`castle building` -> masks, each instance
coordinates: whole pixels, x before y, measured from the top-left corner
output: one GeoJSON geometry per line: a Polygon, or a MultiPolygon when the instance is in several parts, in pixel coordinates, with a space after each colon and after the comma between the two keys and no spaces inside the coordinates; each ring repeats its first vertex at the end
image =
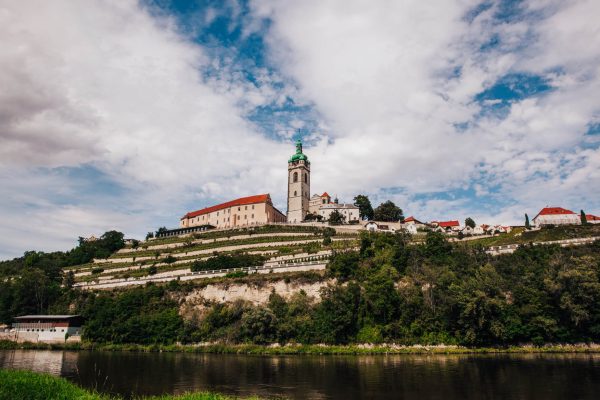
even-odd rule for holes
{"type": "Polygon", "coordinates": [[[334,203],[325,204],[321,206],[318,211],[318,214],[322,216],[324,220],[328,220],[333,212],[336,211],[341,214],[344,218],[344,223],[355,223],[359,222],[360,218],[359,213],[359,208],[352,204],[339,204],[334,202],[334,203]]]}
{"type": "Polygon", "coordinates": [[[310,198],[309,203],[309,213],[314,214],[318,214],[321,206],[331,203],[331,198],[327,192],[325,192],[321,195],[315,194],[310,198]]]}
{"type": "Polygon", "coordinates": [[[304,221],[306,215],[309,211],[310,175],[310,163],[307,156],[302,151],[302,142],[297,139],[296,146],[296,153],[289,158],[288,163],[288,180],[287,223],[298,223],[304,221]]]}
{"type": "Polygon", "coordinates": [[[180,228],[187,228],[196,226],[209,225],[219,228],[232,228],[270,223],[282,223],[286,222],[286,216],[274,207],[269,194],[258,195],[240,198],[227,202],[188,213],[181,218],[180,223],[180,228]]]}

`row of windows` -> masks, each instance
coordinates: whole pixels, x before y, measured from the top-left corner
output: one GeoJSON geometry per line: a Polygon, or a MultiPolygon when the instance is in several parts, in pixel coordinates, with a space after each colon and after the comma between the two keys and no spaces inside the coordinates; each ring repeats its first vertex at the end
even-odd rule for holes
{"type": "MultiPolygon", "coordinates": [[[[202,218],[202,220],[208,219],[210,218],[210,214],[206,214],[201,216],[196,217],[196,222],[199,222],[202,218]]],[[[223,210],[223,214],[226,214],[231,213],[231,208],[223,210]]],[[[251,209],[253,210],[255,209],[255,205],[251,205],[251,209]]],[[[217,217],[220,215],[220,211],[217,211],[216,215],[217,217]]],[[[244,210],[248,210],[248,206],[244,206],[244,210]]],[[[241,207],[242,206],[238,207],[238,211],[241,211],[241,207]]],[[[193,218],[190,222],[194,222],[193,218]]]]}
{"type": "MultiPolygon", "coordinates": [[[[43,332],[47,330],[43,329],[28,329],[25,331],[30,332],[43,332]]],[[[57,330],[55,329],[47,329],[48,332],[57,332],[57,330]]],[[[64,332],[64,329],[61,329],[61,332],[64,332]]]]}
{"type": "MultiPolygon", "coordinates": [[[[222,221],[224,222],[230,222],[230,218],[229,217],[225,220],[222,221]]],[[[241,216],[239,215],[237,215],[237,220],[240,220],[241,218],[241,216]]],[[[248,217],[247,215],[244,215],[244,218],[245,220],[249,218],[248,217]]],[[[254,214],[251,214],[251,219],[254,219],[254,214]]],[[[217,226],[219,224],[219,220],[217,220],[216,222],[217,226]]],[[[236,217],[234,214],[234,218],[236,217]]]]}

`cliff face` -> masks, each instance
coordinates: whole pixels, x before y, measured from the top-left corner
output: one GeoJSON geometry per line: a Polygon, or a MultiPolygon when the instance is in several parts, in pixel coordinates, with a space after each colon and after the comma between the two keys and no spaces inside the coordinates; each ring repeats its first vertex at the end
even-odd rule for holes
{"type": "Polygon", "coordinates": [[[194,289],[185,295],[181,300],[180,314],[187,316],[200,312],[210,303],[229,303],[241,300],[249,302],[255,305],[261,305],[267,303],[271,294],[273,291],[286,299],[288,299],[297,293],[304,291],[309,297],[313,297],[317,302],[320,301],[320,290],[329,284],[333,284],[336,280],[328,279],[316,282],[309,282],[287,281],[283,279],[274,281],[243,283],[223,283],[209,284],[200,288],[194,289]]]}

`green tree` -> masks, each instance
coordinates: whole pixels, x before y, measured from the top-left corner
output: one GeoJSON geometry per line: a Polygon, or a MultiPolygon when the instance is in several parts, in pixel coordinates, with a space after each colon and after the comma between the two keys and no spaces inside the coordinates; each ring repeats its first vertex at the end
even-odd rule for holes
{"type": "Polygon", "coordinates": [[[586,215],[584,211],[582,209],[580,212],[580,217],[581,223],[582,225],[586,225],[588,223],[586,215]]]}
{"type": "Polygon", "coordinates": [[[469,217],[465,219],[465,226],[472,228],[475,228],[476,226],[476,224],[474,220],[470,217],[469,217]]]}
{"type": "Polygon", "coordinates": [[[333,285],[322,289],[322,300],[316,308],[314,317],[315,329],[314,333],[316,341],[327,343],[347,343],[355,338],[358,327],[358,307],[360,300],[360,288],[355,282],[351,282],[346,286],[333,285]]]}
{"type": "Polygon", "coordinates": [[[358,253],[354,251],[347,251],[345,252],[335,253],[330,259],[327,265],[327,269],[330,275],[339,279],[345,280],[354,277],[357,270],[358,270],[359,266],[360,257],[358,253]]]}
{"type": "Polygon", "coordinates": [[[359,215],[361,219],[366,220],[372,220],[374,217],[374,211],[368,196],[364,195],[357,195],[354,199],[354,205],[359,208],[359,215]]]}
{"type": "Polygon", "coordinates": [[[329,224],[332,225],[340,225],[344,223],[345,221],[345,216],[341,214],[338,210],[334,210],[334,211],[330,213],[329,220],[329,224]]]}
{"type": "Polygon", "coordinates": [[[263,344],[273,342],[276,337],[277,329],[277,319],[274,313],[269,308],[256,307],[244,313],[241,322],[241,334],[244,339],[252,343],[263,344]]]}
{"type": "Polygon", "coordinates": [[[64,276],[63,284],[66,289],[70,289],[73,288],[75,281],[74,271],[70,270],[64,276]]]}
{"type": "Polygon", "coordinates": [[[378,221],[391,222],[397,222],[403,220],[403,213],[401,209],[395,205],[392,201],[388,200],[377,207],[374,211],[374,219],[378,221]]]}
{"type": "Polygon", "coordinates": [[[525,228],[528,230],[532,229],[531,228],[530,221],[528,215],[529,214],[525,214],[525,228]]]}

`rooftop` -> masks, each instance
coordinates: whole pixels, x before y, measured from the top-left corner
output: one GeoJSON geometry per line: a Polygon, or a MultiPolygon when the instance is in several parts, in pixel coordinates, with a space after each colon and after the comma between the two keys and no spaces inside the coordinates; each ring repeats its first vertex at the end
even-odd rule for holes
{"type": "Polygon", "coordinates": [[[261,203],[265,203],[272,204],[269,194],[262,194],[258,195],[250,196],[240,198],[216,205],[188,213],[184,215],[181,219],[190,218],[196,217],[196,216],[208,214],[212,212],[236,206],[247,205],[261,203]]]}
{"type": "Polygon", "coordinates": [[[292,155],[288,161],[289,162],[306,161],[307,163],[309,162],[308,157],[304,154],[303,153],[302,144],[301,140],[298,139],[296,142],[296,153],[292,155]]]}
{"type": "Polygon", "coordinates": [[[24,319],[62,319],[79,318],[82,316],[78,315],[26,315],[24,316],[19,316],[14,318],[15,320],[24,319]]]}

